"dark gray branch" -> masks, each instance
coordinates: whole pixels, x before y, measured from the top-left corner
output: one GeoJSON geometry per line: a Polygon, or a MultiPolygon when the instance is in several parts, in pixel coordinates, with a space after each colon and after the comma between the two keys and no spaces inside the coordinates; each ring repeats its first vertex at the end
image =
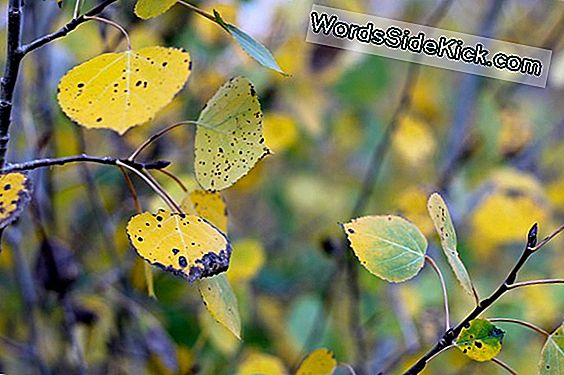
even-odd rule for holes
{"type": "Polygon", "coordinates": [[[78,155],[56,158],[37,159],[32,161],[14,164],[10,164],[1,170],[1,173],[5,173],[32,170],[40,168],[69,164],[69,163],[84,162],[100,164],[106,165],[117,166],[118,161],[128,165],[138,170],[149,169],[162,169],[167,167],[170,163],[169,161],[163,160],[148,163],[132,162],[128,160],[111,157],[100,157],[83,154],[78,155]]]}

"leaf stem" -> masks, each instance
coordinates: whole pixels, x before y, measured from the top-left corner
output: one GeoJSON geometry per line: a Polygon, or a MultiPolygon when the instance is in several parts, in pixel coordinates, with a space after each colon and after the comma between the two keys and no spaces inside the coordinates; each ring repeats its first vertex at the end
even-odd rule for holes
{"type": "Polygon", "coordinates": [[[219,23],[215,16],[193,5],[182,0],[179,0],[178,3],[186,7],[200,15],[214,22],[219,24],[219,23]]]}
{"type": "Polygon", "coordinates": [[[449,308],[448,295],[446,285],[444,278],[440,269],[434,260],[429,256],[425,254],[425,260],[433,269],[437,275],[439,279],[441,285],[443,296],[444,307],[445,315],[445,324],[447,332],[450,328],[450,319],[449,308]]]}
{"type": "Polygon", "coordinates": [[[126,30],[122,26],[115,22],[111,20],[102,17],[96,16],[85,16],[85,19],[89,19],[94,20],[105,23],[119,30],[124,36],[127,42],[127,50],[130,51],[132,50],[131,41],[129,35],[126,30]]]}
{"type": "Polygon", "coordinates": [[[80,13],[80,9],[82,4],[82,0],[76,0],[74,9],[73,14],[73,19],[75,19],[79,17],[80,13]]]}
{"type": "Polygon", "coordinates": [[[508,318],[488,318],[487,320],[491,322],[501,322],[518,324],[522,326],[526,327],[538,333],[547,337],[549,337],[550,333],[543,329],[529,322],[518,319],[508,318]]]}
{"type": "Polygon", "coordinates": [[[491,359],[492,362],[498,365],[504,369],[508,372],[513,375],[519,375],[517,372],[504,362],[494,357],[494,358],[491,359]]]}
{"type": "Polygon", "coordinates": [[[179,127],[187,125],[197,125],[207,127],[202,123],[195,121],[186,120],[188,121],[183,121],[175,123],[165,128],[154,134],[139,146],[127,159],[133,162],[141,152],[154,142],[169,132],[179,127]]]}
{"type": "Polygon", "coordinates": [[[128,169],[133,172],[141,178],[154,192],[158,194],[165,203],[174,210],[176,210],[178,206],[160,185],[153,179],[150,175],[143,173],[143,169],[139,170],[120,160],[117,160],[116,165],[128,169]]]}

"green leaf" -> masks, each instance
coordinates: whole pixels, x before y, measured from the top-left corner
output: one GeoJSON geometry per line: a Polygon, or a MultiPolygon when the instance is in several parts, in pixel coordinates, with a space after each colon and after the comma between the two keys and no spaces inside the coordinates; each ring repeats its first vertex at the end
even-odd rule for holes
{"type": "Polygon", "coordinates": [[[417,275],[424,264],[427,247],[427,240],[418,228],[406,219],[396,216],[366,216],[351,221],[343,226],[352,248],[361,263],[368,271],[385,280],[392,282],[401,282],[412,278],[417,275]]]}
{"type": "Polygon", "coordinates": [[[218,275],[200,280],[198,283],[199,290],[205,305],[213,318],[228,329],[240,340],[241,322],[238,307],[237,299],[224,273],[218,275]]]}
{"type": "Polygon", "coordinates": [[[134,11],[137,16],[143,19],[149,19],[160,15],[165,12],[173,6],[178,0],[138,0],[135,6],[134,11]]]}
{"type": "Polygon", "coordinates": [[[466,292],[472,296],[477,296],[474,286],[457,250],[457,239],[450,213],[446,204],[442,197],[438,193],[434,193],[429,197],[427,206],[429,214],[434,224],[436,231],[439,236],[443,251],[456,277],[466,292]]]}
{"type": "Polygon", "coordinates": [[[500,351],[502,346],[502,342],[505,332],[485,319],[473,319],[467,327],[463,328],[456,340],[456,345],[465,355],[474,360],[481,362],[490,360],[496,356],[500,351]]]}
{"type": "Polygon", "coordinates": [[[271,53],[266,47],[246,33],[234,25],[231,24],[224,21],[219,13],[214,8],[214,14],[217,23],[225,29],[235,40],[248,55],[262,65],[268,68],[276,71],[280,73],[285,74],[276,61],[271,53]]]}
{"type": "Polygon", "coordinates": [[[543,347],[541,354],[541,358],[539,362],[539,374],[544,375],[560,375],[564,374],[564,322],[558,329],[549,336],[543,347]]]}

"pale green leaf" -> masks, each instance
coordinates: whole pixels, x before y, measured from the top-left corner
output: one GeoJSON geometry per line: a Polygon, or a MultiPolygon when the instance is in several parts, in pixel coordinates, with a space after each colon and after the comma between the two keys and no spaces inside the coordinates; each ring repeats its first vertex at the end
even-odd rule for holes
{"type": "Polygon", "coordinates": [[[248,55],[262,65],[268,68],[276,71],[280,73],[285,74],[276,61],[271,52],[266,47],[236,26],[226,22],[222,19],[220,14],[214,9],[214,13],[217,23],[225,29],[235,40],[248,55]]]}
{"type": "Polygon", "coordinates": [[[369,271],[385,280],[393,282],[401,282],[413,278],[424,265],[427,246],[427,240],[416,226],[402,217],[389,216],[368,216],[355,219],[343,226],[352,248],[362,265],[369,271]]]}
{"type": "Polygon", "coordinates": [[[198,283],[199,290],[205,305],[213,318],[228,329],[240,340],[241,322],[236,297],[224,273],[212,277],[201,279],[198,283]]]}
{"type": "Polygon", "coordinates": [[[456,277],[466,292],[472,296],[476,295],[474,286],[457,250],[457,239],[456,234],[450,214],[447,205],[439,193],[434,193],[429,197],[427,206],[429,213],[440,239],[442,249],[456,277]]]}
{"type": "Polygon", "coordinates": [[[539,362],[539,374],[544,375],[560,375],[564,374],[564,322],[556,331],[552,333],[545,343],[541,353],[541,358],[539,362]]]}

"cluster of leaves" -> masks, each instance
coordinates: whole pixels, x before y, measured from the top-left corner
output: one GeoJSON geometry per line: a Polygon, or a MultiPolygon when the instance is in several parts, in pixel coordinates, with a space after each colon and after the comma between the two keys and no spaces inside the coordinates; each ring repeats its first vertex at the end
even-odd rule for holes
{"type": "MultiPolygon", "coordinates": [[[[438,271],[437,266],[430,256],[426,255],[428,244],[424,235],[415,224],[399,216],[367,216],[355,219],[342,226],[350,242],[352,249],[362,265],[371,273],[389,282],[403,282],[413,278],[419,273],[427,261],[438,271]]],[[[470,296],[475,298],[476,306],[480,307],[481,302],[475,287],[458,253],[456,232],[446,203],[438,193],[433,193],[428,200],[428,212],[440,240],[441,247],[455,276],[463,290],[470,296]]],[[[505,332],[486,319],[475,318],[465,323],[463,328],[453,342],[467,357],[480,362],[492,360],[501,350],[505,332]]],[[[561,333],[562,326],[546,339],[538,366],[540,374],[548,374],[559,373],[559,369],[564,362],[562,341],[557,338],[561,333]]],[[[444,289],[446,322],[446,329],[450,330],[450,321],[446,289],[444,289]]],[[[441,287],[445,288],[443,278],[439,271],[441,287]]]]}

